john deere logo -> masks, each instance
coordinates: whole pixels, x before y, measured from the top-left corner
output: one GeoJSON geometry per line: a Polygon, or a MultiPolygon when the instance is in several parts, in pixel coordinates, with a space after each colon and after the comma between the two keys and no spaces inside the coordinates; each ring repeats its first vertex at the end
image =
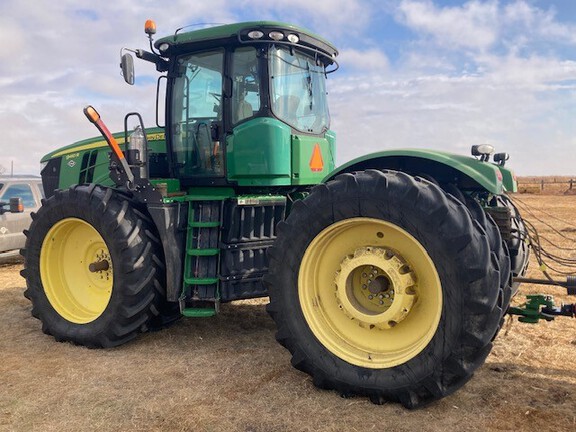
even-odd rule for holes
{"type": "Polygon", "coordinates": [[[77,163],[73,160],[69,160],[67,164],[70,168],[73,168],[76,164],[77,163]]]}

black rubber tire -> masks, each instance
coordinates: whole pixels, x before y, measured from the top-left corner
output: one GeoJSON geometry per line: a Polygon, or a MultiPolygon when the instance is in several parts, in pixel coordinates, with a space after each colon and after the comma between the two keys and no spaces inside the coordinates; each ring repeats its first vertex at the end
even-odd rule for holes
{"type": "Polygon", "coordinates": [[[316,386],[337,391],[344,395],[366,395],[375,403],[382,403],[386,400],[400,401],[407,408],[419,407],[450,394],[466,383],[484,362],[492,347],[491,342],[499,327],[502,309],[498,306],[499,286],[498,262],[491,250],[485,231],[473,221],[464,204],[429,181],[393,171],[369,170],[352,174],[344,174],[327,183],[314,187],[307,198],[295,203],[287,220],[278,226],[278,237],[273,247],[269,249],[270,267],[265,282],[269,289],[270,301],[267,309],[277,325],[276,339],[291,352],[293,366],[311,375],[316,386]],[[435,265],[441,281],[443,302],[440,322],[432,339],[419,354],[402,364],[390,368],[370,369],[350,364],[338,357],[321,344],[310,328],[304,316],[299,298],[298,278],[301,260],[309,244],[322,230],[338,221],[356,217],[376,218],[399,226],[415,237],[426,250],[435,265]]]}
{"type": "MultiPolygon", "coordinates": [[[[530,252],[528,238],[528,230],[523,220],[513,202],[505,195],[500,195],[496,197],[496,204],[500,207],[507,207],[510,211],[510,232],[503,236],[504,240],[509,248],[511,264],[511,270],[513,277],[523,277],[526,273],[529,263],[529,258],[530,252]]],[[[512,290],[514,295],[517,291],[520,283],[512,283],[512,290]]]]}
{"type": "Polygon", "coordinates": [[[502,317],[501,326],[512,296],[512,279],[510,255],[507,245],[503,240],[498,226],[491,215],[487,214],[479,203],[472,197],[465,194],[453,184],[442,185],[443,190],[457,198],[460,202],[464,203],[470,212],[474,221],[479,224],[486,234],[490,247],[491,251],[498,263],[498,267],[500,278],[500,288],[498,300],[498,304],[502,311],[501,314],[502,317]]]}
{"type": "Polygon", "coordinates": [[[466,204],[476,223],[478,223],[486,233],[490,246],[491,252],[498,263],[500,279],[500,283],[498,301],[498,305],[501,310],[501,317],[498,330],[492,339],[495,339],[505,322],[505,316],[511,301],[512,295],[512,279],[510,255],[507,245],[502,239],[499,228],[490,215],[486,213],[477,201],[470,197],[466,197],[466,204]]]}
{"type": "Polygon", "coordinates": [[[26,278],[27,288],[24,294],[32,303],[32,315],[41,321],[43,332],[53,336],[58,341],[66,341],[92,348],[103,348],[116,346],[127,342],[146,330],[148,321],[158,315],[164,291],[164,265],[162,261],[161,247],[150,220],[128,197],[113,190],[94,185],[82,185],[55,192],[54,196],[45,201],[37,213],[33,215],[33,221],[27,234],[27,242],[22,254],[26,260],[21,275],[26,278]],[[100,234],[109,250],[113,268],[113,280],[112,293],[108,304],[100,315],[92,321],[84,324],[70,322],[58,313],[46,296],[40,270],[40,256],[43,242],[50,229],[57,223],[68,218],[78,218],[88,223],[100,234]]]}

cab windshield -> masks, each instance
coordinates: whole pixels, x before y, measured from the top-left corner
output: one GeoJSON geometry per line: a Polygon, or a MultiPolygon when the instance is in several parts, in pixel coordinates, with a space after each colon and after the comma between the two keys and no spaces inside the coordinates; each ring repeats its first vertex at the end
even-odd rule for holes
{"type": "Polygon", "coordinates": [[[269,54],[271,87],[271,104],[274,115],[298,131],[315,134],[320,134],[329,129],[329,118],[325,82],[325,68],[323,63],[311,56],[299,51],[281,46],[271,46],[269,54]]]}

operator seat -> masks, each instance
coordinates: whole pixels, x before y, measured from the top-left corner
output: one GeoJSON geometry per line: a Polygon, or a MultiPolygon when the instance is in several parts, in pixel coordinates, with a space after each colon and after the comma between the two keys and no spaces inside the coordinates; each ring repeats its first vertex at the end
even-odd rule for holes
{"type": "Polygon", "coordinates": [[[253,108],[251,104],[242,99],[238,104],[234,113],[233,123],[235,124],[245,119],[253,116],[253,108]]]}

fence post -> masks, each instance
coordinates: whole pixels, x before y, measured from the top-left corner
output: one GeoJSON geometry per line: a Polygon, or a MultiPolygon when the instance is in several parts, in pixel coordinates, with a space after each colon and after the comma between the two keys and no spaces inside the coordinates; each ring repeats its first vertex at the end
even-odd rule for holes
{"type": "Polygon", "coordinates": [[[541,191],[545,190],[544,189],[544,184],[545,184],[543,179],[542,181],[541,179],[541,191]]]}
{"type": "Polygon", "coordinates": [[[570,183],[569,188],[569,190],[572,190],[573,188],[573,179],[571,178],[569,182],[570,183]]]}

